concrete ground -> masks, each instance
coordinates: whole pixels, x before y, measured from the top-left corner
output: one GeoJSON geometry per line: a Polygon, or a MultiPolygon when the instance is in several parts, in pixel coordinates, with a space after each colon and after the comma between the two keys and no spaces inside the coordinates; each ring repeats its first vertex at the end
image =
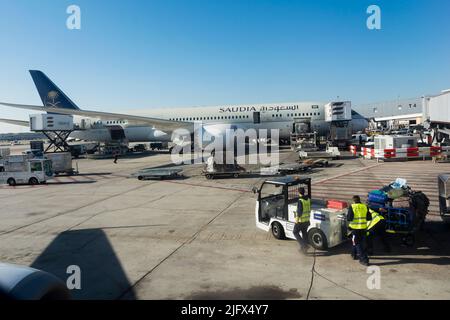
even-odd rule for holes
{"type": "MultiPolygon", "coordinates": [[[[405,177],[413,188],[424,191],[431,200],[431,212],[423,232],[419,233],[414,248],[402,247],[398,239],[392,239],[394,249],[392,253],[375,255],[370,261],[381,270],[381,288],[369,290],[367,286],[369,275],[366,268],[350,259],[348,243],[324,252],[310,250],[307,256],[300,255],[295,241],[280,241],[255,227],[253,186],[259,185],[263,179],[258,177],[234,179],[206,180],[200,173],[203,166],[191,165],[184,167],[185,179],[169,181],[139,181],[128,176],[139,169],[170,164],[170,155],[153,153],[144,156],[122,159],[116,165],[110,160],[78,160],[79,176],[59,177],[45,185],[35,186],[0,186],[0,261],[32,266],[53,273],[65,281],[69,275],[66,271],[69,265],[78,265],[81,269],[82,289],[72,291],[73,298],[86,299],[450,299],[450,228],[439,220],[437,202],[437,174],[450,171],[450,164],[437,164],[427,161],[378,164],[369,160],[349,159],[334,161],[330,168],[316,169],[308,175],[313,178],[313,197],[349,200],[354,193],[363,195],[399,177],[405,177]]],[[[293,157],[289,149],[281,152],[281,161],[289,162],[293,157]]]]}

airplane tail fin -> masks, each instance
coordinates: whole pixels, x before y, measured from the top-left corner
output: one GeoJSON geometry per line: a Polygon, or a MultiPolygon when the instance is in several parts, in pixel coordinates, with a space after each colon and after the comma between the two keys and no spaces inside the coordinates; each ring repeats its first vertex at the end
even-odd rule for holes
{"type": "Polygon", "coordinates": [[[43,72],[36,70],[31,70],[29,71],[37,89],[44,106],[48,107],[79,110],[79,107],[65,95],[63,91],[58,88],[43,72]]]}

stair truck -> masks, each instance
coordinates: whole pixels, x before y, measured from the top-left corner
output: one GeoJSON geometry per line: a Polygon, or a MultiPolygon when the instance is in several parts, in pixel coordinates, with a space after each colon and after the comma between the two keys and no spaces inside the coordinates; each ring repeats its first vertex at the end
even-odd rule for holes
{"type": "Polygon", "coordinates": [[[52,163],[51,160],[40,158],[32,158],[28,155],[18,155],[16,156],[9,156],[0,162],[0,183],[6,183],[12,186],[19,184],[26,184],[35,185],[46,182],[48,180],[53,177],[52,163]]]}
{"type": "Polygon", "coordinates": [[[309,243],[316,249],[323,250],[337,246],[347,240],[347,223],[346,219],[347,209],[347,204],[343,202],[331,200],[327,202],[314,199],[311,196],[311,179],[288,176],[263,182],[259,189],[255,187],[253,191],[257,196],[255,212],[256,223],[256,227],[267,232],[271,232],[276,239],[295,239],[293,232],[295,221],[295,214],[299,199],[299,188],[303,187],[312,200],[311,203],[310,225],[307,233],[309,243]]]}

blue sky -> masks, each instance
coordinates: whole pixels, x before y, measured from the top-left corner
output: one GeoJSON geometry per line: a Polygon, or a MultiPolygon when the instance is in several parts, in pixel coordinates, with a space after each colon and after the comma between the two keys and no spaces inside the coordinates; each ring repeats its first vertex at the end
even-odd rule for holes
{"type": "MultiPolygon", "coordinates": [[[[450,2],[446,0],[330,0],[301,1],[287,0],[148,0],[144,1],[62,0],[0,0],[0,101],[41,104],[27,69],[40,69],[56,82],[80,107],[115,112],[131,109],[316,100],[348,99],[358,103],[417,96],[450,88],[450,25],[448,21],[450,2]],[[382,30],[369,31],[366,26],[366,8],[372,4],[378,4],[382,11],[382,30]],[[82,30],[66,29],[66,8],[72,4],[80,5],[82,13],[82,30]]],[[[27,119],[28,112],[0,107],[0,117],[27,119]]],[[[20,131],[17,127],[0,124],[0,132],[20,131]]]]}

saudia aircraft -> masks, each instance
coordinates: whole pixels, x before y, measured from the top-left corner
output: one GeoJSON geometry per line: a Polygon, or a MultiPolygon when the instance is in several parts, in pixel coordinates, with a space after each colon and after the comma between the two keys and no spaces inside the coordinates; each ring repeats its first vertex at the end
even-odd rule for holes
{"type": "MultiPolygon", "coordinates": [[[[212,136],[224,136],[228,129],[234,130],[239,129],[265,129],[269,131],[278,128],[280,140],[288,141],[291,133],[294,119],[311,119],[311,129],[324,136],[328,135],[330,126],[325,120],[324,102],[303,102],[223,106],[141,110],[131,111],[122,114],[116,113],[111,113],[81,109],[41,71],[31,70],[30,72],[44,106],[16,104],[0,102],[3,106],[74,116],[74,120],[80,130],[74,131],[70,137],[89,141],[108,142],[120,140],[131,142],[169,142],[174,140],[173,132],[178,129],[185,129],[192,133],[195,123],[200,124],[207,133],[212,136]]],[[[367,120],[356,112],[352,110],[352,127],[355,132],[365,129],[368,124],[367,120]]],[[[0,119],[0,121],[21,126],[29,126],[29,122],[6,119],[0,119]]]]}

